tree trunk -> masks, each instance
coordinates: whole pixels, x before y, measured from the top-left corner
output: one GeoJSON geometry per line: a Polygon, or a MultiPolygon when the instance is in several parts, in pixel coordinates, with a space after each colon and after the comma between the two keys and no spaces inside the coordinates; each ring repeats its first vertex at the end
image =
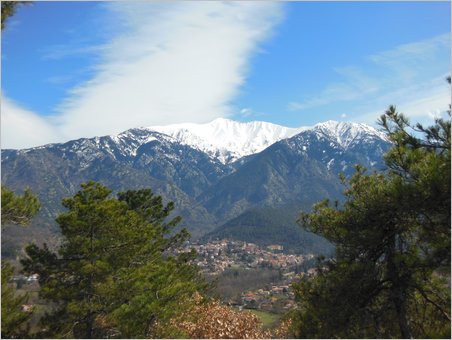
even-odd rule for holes
{"type": "Polygon", "coordinates": [[[86,338],[89,339],[93,339],[93,324],[94,322],[92,314],[90,313],[86,322],[86,338]]]}
{"type": "Polygon", "coordinates": [[[394,235],[390,246],[387,253],[388,257],[387,267],[388,271],[387,275],[391,282],[392,283],[390,296],[395,308],[397,316],[397,319],[401,334],[401,337],[405,339],[412,339],[412,334],[408,323],[406,305],[406,291],[405,286],[401,280],[399,273],[399,269],[394,261],[396,245],[396,235],[394,235]]]}
{"type": "Polygon", "coordinates": [[[406,306],[406,299],[404,293],[399,289],[398,288],[399,292],[394,292],[393,301],[396,311],[398,319],[398,322],[401,333],[401,337],[405,339],[411,339],[412,337],[411,331],[409,326],[408,324],[406,306]]]}
{"type": "Polygon", "coordinates": [[[90,251],[91,249],[90,255],[91,259],[90,260],[92,266],[91,268],[91,272],[89,275],[88,290],[88,294],[87,298],[90,309],[88,313],[88,317],[86,323],[86,339],[93,339],[93,335],[94,319],[93,311],[91,309],[94,290],[93,288],[94,274],[95,257],[94,252],[94,227],[91,223],[90,232],[90,251]]]}

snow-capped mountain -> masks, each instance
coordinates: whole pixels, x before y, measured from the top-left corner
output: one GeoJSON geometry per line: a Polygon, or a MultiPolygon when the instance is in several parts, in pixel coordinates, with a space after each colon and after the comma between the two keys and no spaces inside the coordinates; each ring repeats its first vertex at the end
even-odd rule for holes
{"type": "MultiPolygon", "coordinates": [[[[85,151],[89,148],[99,148],[116,158],[135,157],[139,148],[143,145],[156,140],[167,143],[186,145],[205,153],[215,162],[220,162],[224,164],[229,164],[243,157],[259,153],[271,145],[281,140],[296,136],[303,132],[312,132],[318,137],[326,138],[342,148],[346,149],[358,143],[368,142],[374,139],[387,140],[385,135],[367,124],[331,121],[320,123],[312,127],[291,128],[261,121],[256,121],[244,123],[222,118],[218,118],[209,123],[203,124],[186,123],[169,125],[130,129],[117,135],[98,137],[87,139],[82,139],[62,145],[70,145],[80,157],[89,159],[93,156],[85,151]]],[[[46,148],[54,144],[21,150],[21,152],[28,152],[32,150],[46,148]]],[[[63,151],[69,151],[66,146],[63,151]]]]}
{"type": "Polygon", "coordinates": [[[290,204],[308,209],[314,202],[326,198],[340,198],[342,187],[337,175],[342,172],[348,175],[353,173],[353,165],[358,163],[371,170],[384,170],[383,154],[391,146],[385,136],[373,128],[364,124],[346,123],[330,121],[307,128],[294,129],[263,122],[240,123],[225,119],[218,119],[208,124],[183,124],[160,127],[130,129],[117,135],[81,139],[21,150],[2,150],[2,183],[14,190],[21,191],[27,186],[40,197],[42,205],[35,228],[46,226],[54,231],[54,218],[61,210],[61,199],[72,195],[78,190],[81,183],[91,180],[99,181],[116,191],[147,187],[168,200],[175,201],[176,213],[183,217],[183,224],[195,235],[199,236],[251,209],[277,207],[290,204]]]}
{"type": "Polygon", "coordinates": [[[366,124],[346,122],[339,122],[330,120],[316,125],[311,129],[320,136],[322,135],[329,138],[334,137],[337,143],[337,144],[346,149],[354,144],[368,141],[372,139],[381,139],[386,141],[388,140],[385,134],[366,124]]]}
{"type": "Polygon", "coordinates": [[[224,164],[233,162],[245,156],[258,153],[279,140],[291,137],[305,129],[306,128],[290,128],[266,122],[256,121],[246,123],[238,122],[229,119],[219,118],[207,124],[200,124],[188,123],[163,126],[153,126],[148,128],[171,136],[183,144],[189,145],[205,152],[213,158],[217,159],[224,164]]]}
{"type": "Polygon", "coordinates": [[[330,120],[311,127],[290,128],[262,121],[256,121],[244,123],[222,118],[218,118],[208,124],[196,124],[190,123],[161,126],[153,126],[146,129],[158,131],[170,136],[181,143],[198,149],[206,153],[211,157],[225,164],[233,162],[243,157],[258,153],[280,140],[292,137],[303,131],[313,131],[319,136],[323,136],[334,141],[340,146],[345,149],[357,143],[362,143],[374,139],[387,140],[385,134],[368,125],[360,123],[340,122],[330,120]]]}

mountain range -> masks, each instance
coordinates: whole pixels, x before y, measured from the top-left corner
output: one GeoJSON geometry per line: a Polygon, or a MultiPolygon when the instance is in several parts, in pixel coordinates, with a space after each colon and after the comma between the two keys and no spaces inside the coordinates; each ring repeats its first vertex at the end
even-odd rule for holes
{"type": "Polygon", "coordinates": [[[309,210],[314,202],[327,198],[340,200],[343,189],[337,174],[342,173],[348,176],[353,173],[353,165],[359,163],[371,170],[384,170],[383,156],[390,145],[384,134],[365,124],[328,121],[311,127],[289,128],[265,122],[241,123],[226,119],[217,119],[207,124],[182,124],[131,129],[117,135],[82,139],[21,150],[2,150],[2,183],[18,192],[29,186],[39,197],[42,203],[41,210],[30,229],[6,228],[2,236],[2,252],[11,255],[15,249],[32,240],[41,241],[57,234],[54,218],[62,210],[61,199],[74,194],[82,182],[89,180],[99,181],[116,191],[136,188],[149,187],[166,200],[174,201],[177,208],[175,212],[183,217],[182,226],[187,227],[195,238],[234,237],[265,244],[280,242],[297,252],[308,252],[317,249],[321,240],[302,231],[295,223],[299,209],[309,210]]]}

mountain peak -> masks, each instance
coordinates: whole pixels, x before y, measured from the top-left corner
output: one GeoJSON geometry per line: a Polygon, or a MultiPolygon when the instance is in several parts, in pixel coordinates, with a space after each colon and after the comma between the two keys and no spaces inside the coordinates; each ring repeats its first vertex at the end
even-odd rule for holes
{"type": "Polygon", "coordinates": [[[224,164],[232,162],[245,156],[260,152],[272,144],[282,139],[290,137],[302,131],[302,128],[290,128],[266,122],[257,121],[249,122],[239,122],[225,118],[217,118],[209,123],[203,124],[186,123],[163,126],[155,126],[148,128],[171,136],[183,144],[189,145],[207,153],[210,157],[218,159],[224,164]]]}
{"type": "Polygon", "coordinates": [[[342,147],[346,148],[352,143],[358,141],[363,138],[373,137],[388,140],[385,134],[366,124],[361,123],[345,122],[341,122],[330,120],[328,121],[317,124],[313,127],[313,130],[321,134],[329,136],[330,138],[334,138],[342,147]]]}

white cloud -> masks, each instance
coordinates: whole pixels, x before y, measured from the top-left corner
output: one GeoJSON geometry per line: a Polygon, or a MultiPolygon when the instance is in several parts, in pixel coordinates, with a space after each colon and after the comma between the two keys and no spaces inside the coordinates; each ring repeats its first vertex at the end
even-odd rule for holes
{"type": "Polygon", "coordinates": [[[87,136],[117,132],[131,127],[169,124],[183,121],[206,122],[220,116],[227,116],[230,112],[228,105],[246,79],[249,59],[256,51],[259,43],[271,33],[271,29],[281,16],[280,5],[275,3],[235,3],[199,2],[156,4],[134,4],[115,2],[110,5],[112,10],[122,13],[120,17],[128,26],[127,32],[112,41],[94,79],[77,87],[59,108],[62,113],[60,120],[63,132],[69,136],[87,136]]]}
{"type": "MultiPolygon", "coordinates": [[[[94,77],[72,89],[65,100],[56,108],[58,116],[48,123],[66,139],[117,133],[132,127],[170,124],[184,121],[197,122],[206,122],[218,117],[231,115],[230,104],[247,78],[251,56],[259,51],[259,44],[270,36],[274,27],[282,18],[282,3],[272,2],[113,2],[103,4],[111,15],[111,24],[118,27],[121,32],[107,44],[88,51],[98,53],[94,77]]],[[[2,123],[16,135],[21,134],[22,127],[12,125],[3,119],[2,123]]],[[[24,134],[22,145],[35,146],[36,142],[24,134]]],[[[64,57],[67,50],[64,48],[47,57],[59,58],[64,57]]],[[[10,111],[10,117],[17,111],[10,111]]],[[[75,53],[87,52],[82,49],[75,53]]]]}
{"type": "Polygon", "coordinates": [[[57,131],[54,126],[45,119],[28,110],[21,108],[10,100],[8,98],[2,97],[1,104],[1,149],[16,148],[24,148],[29,147],[32,145],[40,145],[61,140],[57,131]]]}

